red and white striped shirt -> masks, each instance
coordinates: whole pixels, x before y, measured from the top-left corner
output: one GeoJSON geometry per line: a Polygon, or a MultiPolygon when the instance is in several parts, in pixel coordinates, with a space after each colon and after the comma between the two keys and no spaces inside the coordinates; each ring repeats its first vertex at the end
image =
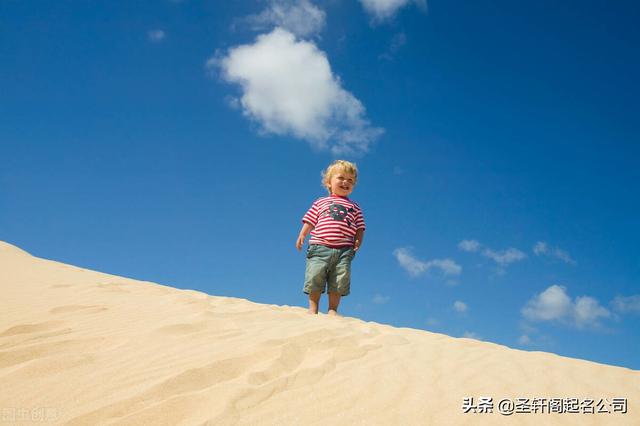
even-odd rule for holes
{"type": "Polygon", "coordinates": [[[311,236],[309,244],[318,244],[334,248],[354,245],[356,231],[360,229],[365,230],[365,224],[363,214],[358,204],[352,201],[348,198],[332,194],[329,196],[317,199],[306,213],[302,219],[302,223],[307,223],[314,227],[310,234],[311,236]]]}

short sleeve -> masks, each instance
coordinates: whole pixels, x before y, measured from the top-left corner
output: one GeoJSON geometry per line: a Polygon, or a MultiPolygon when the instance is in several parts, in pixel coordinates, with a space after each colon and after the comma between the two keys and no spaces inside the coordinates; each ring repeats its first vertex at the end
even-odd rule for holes
{"type": "Polygon", "coordinates": [[[319,210],[318,208],[317,201],[312,204],[312,205],[302,218],[302,222],[304,223],[308,223],[312,226],[315,227],[317,223],[318,219],[319,210]]]}
{"type": "Polygon", "coordinates": [[[366,228],[364,217],[364,216],[361,209],[359,208],[358,207],[356,214],[355,220],[356,230],[361,230],[359,229],[365,230],[366,228]]]}

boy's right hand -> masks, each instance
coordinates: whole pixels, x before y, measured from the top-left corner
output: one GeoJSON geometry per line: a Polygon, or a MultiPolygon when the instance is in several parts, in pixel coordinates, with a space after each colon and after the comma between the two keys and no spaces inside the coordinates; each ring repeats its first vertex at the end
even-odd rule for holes
{"type": "Polygon", "coordinates": [[[302,250],[301,249],[304,244],[304,241],[307,235],[312,231],[314,227],[310,224],[305,222],[299,234],[298,238],[296,242],[296,246],[298,250],[302,250]]]}

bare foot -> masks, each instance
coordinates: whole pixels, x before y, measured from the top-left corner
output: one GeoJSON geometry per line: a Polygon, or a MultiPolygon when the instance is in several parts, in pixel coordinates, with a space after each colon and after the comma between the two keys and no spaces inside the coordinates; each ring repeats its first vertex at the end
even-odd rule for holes
{"type": "Polygon", "coordinates": [[[317,313],[318,312],[311,309],[310,308],[307,312],[307,314],[312,315],[316,315],[317,313]]]}
{"type": "Polygon", "coordinates": [[[341,315],[337,313],[337,311],[332,309],[327,312],[328,315],[336,316],[340,317],[341,315]]]}

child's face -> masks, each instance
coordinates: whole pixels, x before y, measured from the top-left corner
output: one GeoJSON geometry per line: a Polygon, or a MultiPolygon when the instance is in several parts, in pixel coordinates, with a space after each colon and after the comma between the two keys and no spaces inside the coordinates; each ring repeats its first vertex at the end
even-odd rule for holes
{"type": "Polygon", "coordinates": [[[349,173],[342,171],[337,171],[332,175],[329,183],[330,187],[331,194],[347,197],[352,191],[355,183],[355,179],[353,175],[349,173]]]}

